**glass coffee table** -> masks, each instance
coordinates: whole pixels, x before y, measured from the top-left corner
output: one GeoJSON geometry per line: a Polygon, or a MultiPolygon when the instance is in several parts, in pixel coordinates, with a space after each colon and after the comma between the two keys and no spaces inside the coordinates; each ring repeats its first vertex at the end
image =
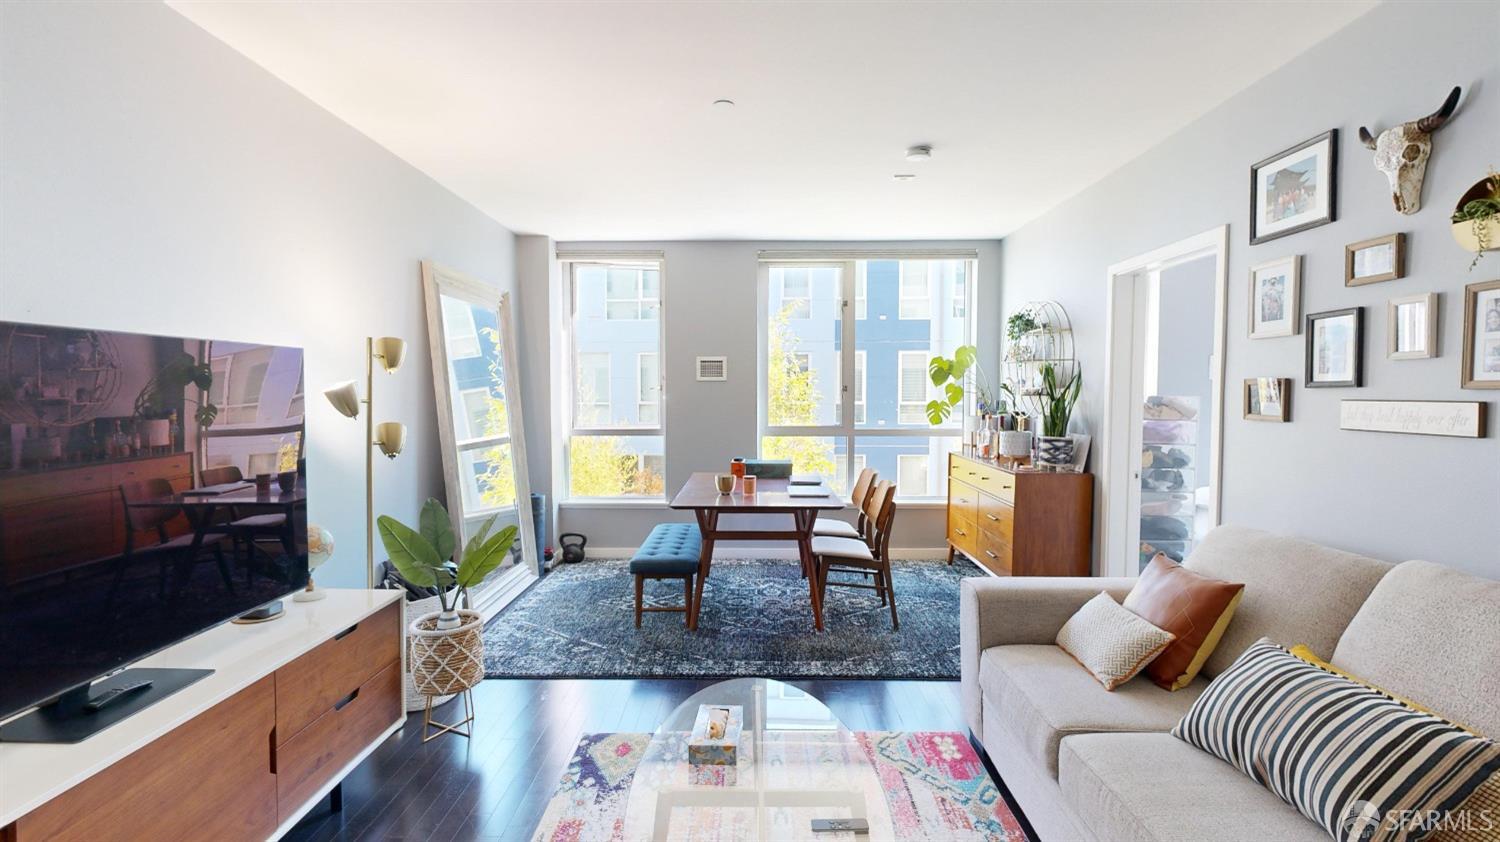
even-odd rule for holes
{"type": "Polygon", "coordinates": [[[636,771],[627,802],[623,839],[661,842],[720,840],[892,840],[894,833],[882,787],[864,748],[823,703],[793,686],[769,679],[747,678],[722,682],[700,691],[677,707],[653,736],[636,771]],[[743,709],[743,725],[736,766],[692,766],[687,760],[687,742],[700,705],[740,705],[743,709]],[[814,819],[862,819],[869,823],[869,833],[813,832],[814,819]]]}

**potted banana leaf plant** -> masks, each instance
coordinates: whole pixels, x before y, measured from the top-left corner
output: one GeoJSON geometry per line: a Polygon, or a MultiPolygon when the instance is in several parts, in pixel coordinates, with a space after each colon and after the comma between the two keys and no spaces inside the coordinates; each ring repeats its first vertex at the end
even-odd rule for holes
{"type": "Polygon", "coordinates": [[[436,591],[441,609],[418,617],[410,622],[408,632],[412,676],[416,691],[430,698],[468,691],[483,678],[482,618],[479,612],[468,608],[470,590],[478,586],[509,557],[518,531],[514,524],[494,532],[495,516],[490,517],[454,558],[458,546],[447,510],[436,499],[428,499],[421,510],[416,530],[385,514],[376,520],[380,536],[393,565],[410,583],[436,591]]]}

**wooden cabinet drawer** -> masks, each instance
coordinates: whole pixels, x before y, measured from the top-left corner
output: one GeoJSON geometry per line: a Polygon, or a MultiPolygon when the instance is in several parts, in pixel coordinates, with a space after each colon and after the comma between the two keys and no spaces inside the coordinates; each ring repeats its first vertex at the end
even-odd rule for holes
{"type": "Polygon", "coordinates": [[[993,531],[980,527],[979,551],[976,557],[979,562],[999,575],[1010,575],[1012,571],[1012,549],[1010,541],[1005,537],[993,531]]]}
{"type": "Polygon", "coordinates": [[[186,454],[179,454],[174,456],[143,459],[119,463],[112,465],[112,485],[118,485],[128,481],[159,478],[172,479],[182,477],[191,477],[191,457],[186,454]]]}
{"type": "Polygon", "coordinates": [[[402,636],[399,626],[401,605],[398,601],[345,630],[316,648],[276,671],[277,713],[276,744],[287,742],[393,661],[399,662],[402,636]]]}
{"type": "Polygon", "coordinates": [[[1014,510],[1012,506],[1000,498],[981,493],[979,497],[977,524],[981,530],[995,533],[1004,537],[1008,543],[1013,541],[1014,531],[1014,510]]]}
{"type": "Polygon", "coordinates": [[[275,768],[280,818],[283,822],[403,715],[402,675],[399,660],[389,664],[376,675],[340,699],[313,722],[274,750],[275,768]]]}
{"type": "Polygon", "coordinates": [[[274,722],[274,687],[269,675],[19,818],[13,829],[13,842],[71,842],[132,842],[136,840],[265,840],[277,827],[276,778],[272,770],[269,738],[274,722]]]}
{"type": "Polygon", "coordinates": [[[972,556],[978,555],[979,539],[978,532],[972,521],[956,517],[950,512],[948,527],[948,541],[954,546],[972,556]]]}
{"type": "Polygon", "coordinates": [[[979,495],[976,489],[965,483],[950,479],[948,505],[950,517],[956,516],[964,520],[972,522],[978,518],[978,501],[979,495]]]}
{"type": "Polygon", "coordinates": [[[1016,478],[1014,474],[987,463],[971,459],[955,454],[950,454],[949,478],[961,481],[985,493],[1013,502],[1015,497],[1016,478]]]}
{"type": "Polygon", "coordinates": [[[57,469],[41,473],[7,478],[0,481],[0,503],[7,504],[84,493],[110,490],[113,486],[110,466],[106,463],[92,466],[69,469],[57,469]]]}

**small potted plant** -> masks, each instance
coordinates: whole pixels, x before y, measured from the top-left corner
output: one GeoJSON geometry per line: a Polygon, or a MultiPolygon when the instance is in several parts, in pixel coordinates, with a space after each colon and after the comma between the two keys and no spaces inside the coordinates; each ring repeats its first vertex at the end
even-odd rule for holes
{"type": "MultiPolygon", "coordinates": [[[[459,559],[453,558],[457,545],[447,510],[436,499],[428,499],[420,512],[418,529],[413,529],[384,514],[377,519],[378,529],[392,563],[404,578],[416,586],[434,589],[441,609],[412,619],[407,631],[414,688],[428,699],[426,724],[431,725],[432,698],[467,692],[484,677],[481,613],[467,608],[470,589],[479,585],[506,560],[515,542],[517,526],[509,525],[491,535],[497,516],[491,516],[465,546],[459,559]]],[[[439,726],[439,733],[448,730],[467,735],[452,726],[439,726]]],[[[472,720],[472,709],[466,699],[466,707],[472,720]]]]}
{"type": "Polygon", "coordinates": [[[1454,237],[1463,248],[1476,253],[1469,269],[1477,265],[1485,251],[1500,248],[1500,172],[1491,172],[1486,178],[1478,182],[1462,195],[1451,218],[1454,237]]]}
{"type": "Polygon", "coordinates": [[[1082,382],[1081,371],[1076,370],[1065,383],[1061,382],[1056,368],[1050,363],[1043,363],[1040,369],[1041,387],[1037,396],[1042,408],[1042,434],[1038,439],[1038,458],[1041,463],[1051,465],[1067,465],[1073,461],[1073,442],[1066,432],[1071,414],[1081,392],[1082,382]]]}
{"type": "Polygon", "coordinates": [[[200,363],[192,356],[184,352],[169,359],[142,389],[135,400],[134,415],[140,423],[144,445],[155,449],[173,445],[172,419],[179,405],[199,403],[193,417],[200,426],[209,427],[216,418],[219,408],[205,399],[201,403],[185,396],[187,387],[194,386],[206,393],[212,388],[213,374],[209,362],[200,363]]]}

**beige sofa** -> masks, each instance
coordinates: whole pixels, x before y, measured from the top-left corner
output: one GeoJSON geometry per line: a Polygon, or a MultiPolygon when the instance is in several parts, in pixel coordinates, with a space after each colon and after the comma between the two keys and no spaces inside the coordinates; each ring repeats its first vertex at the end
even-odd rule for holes
{"type": "Polygon", "coordinates": [[[1206,575],[1247,584],[1231,626],[1200,677],[1187,688],[1170,693],[1139,677],[1109,693],[1053,642],[1060,627],[1087,600],[1103,590],[1122,600],[1132,585],[1131,579],[1091,578],[966,579],[961,596],[962,694],[967,722],[1043,842],[1093,841],[1196,842],[1203,840],[1328,840],[1323,830],[1230,765],[1167,734],[1211,680],[1262,635],[1288,646],[1303,643],[1341,668],[1489,735],[1500,733],[1500,582],[1473,577],[1429,562],[1411,561],[1396,565],[1299,540],[1227,525],[1211,532],[1185,564],[1206,575]]]}

